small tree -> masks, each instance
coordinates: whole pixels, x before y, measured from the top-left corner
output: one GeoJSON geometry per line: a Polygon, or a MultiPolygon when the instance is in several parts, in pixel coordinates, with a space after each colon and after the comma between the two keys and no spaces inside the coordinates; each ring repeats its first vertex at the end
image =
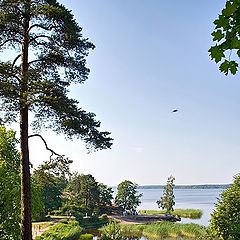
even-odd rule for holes
{"type": "Polygon", "coordinates": [[[219,237],[225,240],[229,239],[234,240],[240,239],[240,174],[239,174],[234,177],[234,181],[227,190],[223,191],[220,195],[220,198],[218,198],[218,202],[219,203],[215,204],[215,209],[211,215],[210,226],[210,228],[214,236],[219,237]]]}
{"type": "Polygon", "coordinates": [[[175,186],[173,182],[174,182],[175,178],[172,176],[171,175],[168,179],[167,184],[163,191],[163,196],[155,203],[157,203],[159,208],[166,209],[166,212],[170,214],[173,210],[173,206],[175,205],[175,200],[174,202],[175,197],[173,191],[174,186],[175,186]]]}
{"type": "Polygon", "coordinates": [[[214,22],[215,26],[215,30],[212,33],[213,39],[216,43],[216,45],[211,47],[209,50],[211,58],[217,63],[221,62],[219,69],[222,72],[226,75],[228,75],[229,71],[233,74],[237,74],[236,73],[238,69],[238,64],[236,60],[231,60],[231,56],[238,59],[240,56],[240,41],[239,37],[240,33],[239,25],[240,19],[240,4],[239,0],[227,0],[225,7],[214,22]]]}
{"type": "Polygon", "coordinates": [[[141,203],[140,198],[142,195],[143,194],[138,194],[137,189],[137,184],[130,182],[132,181],[126,180],[119,184],[117,189],[118,191],[115,199],[115,203],[121,207],[125,210],[131,211],[135,211],[136,209],[140,204],[141,203]]]}

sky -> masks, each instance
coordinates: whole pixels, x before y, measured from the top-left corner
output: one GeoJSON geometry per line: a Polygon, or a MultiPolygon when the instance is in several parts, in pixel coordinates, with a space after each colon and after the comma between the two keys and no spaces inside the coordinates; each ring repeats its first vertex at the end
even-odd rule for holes
{"type": "MultiPolygon", "coordinates": [[[[91,70],[89,78],[84,84],[72,86],[70,96],[78,100],[80,105],[84,110],[96,113],[96,119],[100,120],[102,124],[101,129],[109,131],[114,139],[112,149],[99,151],[88,154],[84,145],[80,140],[68,141],[62,136],[57,136],[51,132],[42,132],[49,146],[59,153],[64,154],[74,161],[71,167],[72,171],[77,171],[83,174],[92,174],[97,181],[111,186],[115,186],[125,180],[130,180],[140,185],[165,184],[170,174],[176,178],[175,184],[219,184],[232,182],[232,177],[239,172],[240,140],[240,84],[239,73],[235,76],[226,76],[218,71],[218,66],[209,58],[208,49],[213,45],[211,33],[214,28],[213,22],[216,18],[225,4],[225,0],[204,0],[200,1],[184,0],[100,0],[62,0],[63,4],[72,11],[79,25],[83,27],[83,36],[91,41],[96,45],[96,49],[90,52],[87,58],[87,65],[91,70]],[[178,113],[172,113],[172,109],[178,109],[178,113]]],[[[49,155],[40,139],[30,139],[30,158],[35,167],[47,159],[49,155]]]]}

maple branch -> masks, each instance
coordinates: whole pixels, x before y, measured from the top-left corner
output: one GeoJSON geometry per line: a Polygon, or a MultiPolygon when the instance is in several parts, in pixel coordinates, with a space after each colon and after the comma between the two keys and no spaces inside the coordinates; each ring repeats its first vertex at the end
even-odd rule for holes
{"type": "Polygon", "coordinates": [[[42,142],[43,141],[46,148],[46,149],[52,153],[50,157],[50,159],[52,155],[56,155],[61,157],[64,156],[57,153],[53,150],[49,148],[44,138],[39,134],[32,134],[34,135],[29,135],[28,138],[34,137],[38,137],[41,138],[42,142]]]}

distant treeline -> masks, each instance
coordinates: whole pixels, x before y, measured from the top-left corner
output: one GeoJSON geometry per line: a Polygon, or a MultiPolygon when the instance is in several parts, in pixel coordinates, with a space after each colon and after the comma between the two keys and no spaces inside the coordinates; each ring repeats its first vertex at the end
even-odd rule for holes
{"type": "MultiPolygon", "coordinates": [[[[177,185],[173,188],[178,189],[225,189],[229,187],[231,185],[229,184],[224,184],[220,185],[214,184],[206,184],[204,185],[177,185]]],[[[162,189],[166,186],[164,185],[147,185],[143,186],[138,186],[138,189],[162,189]]]]}

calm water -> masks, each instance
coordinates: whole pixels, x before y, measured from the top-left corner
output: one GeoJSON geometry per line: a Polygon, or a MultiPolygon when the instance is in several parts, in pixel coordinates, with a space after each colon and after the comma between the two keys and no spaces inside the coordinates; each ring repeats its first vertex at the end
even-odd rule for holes
{"type": "MultiPolygon", "coordinates": [[[[214,208],[214,204],[218,201],[216,199],[223,190],[224,189],[174,189],[175,201],[175,208],[180,208],[185,209],[190,208],[203,210],[203,214],[201,219],[184,219],[183,217],[181,223],[188,223],[192,222],[206,226],[209,225],[210,214],[214,208]]],[[[157,207],[156,201],[159,200],[162,195],[163,189],[149,189],[139,189],[139,192],[143,194],[141,201],[142,202],[138,209],[155,210],[159,210],[158,205],[157,207]]],[[[116,188],[113,188],[113,189],[116,194],[116,188]]]]}

